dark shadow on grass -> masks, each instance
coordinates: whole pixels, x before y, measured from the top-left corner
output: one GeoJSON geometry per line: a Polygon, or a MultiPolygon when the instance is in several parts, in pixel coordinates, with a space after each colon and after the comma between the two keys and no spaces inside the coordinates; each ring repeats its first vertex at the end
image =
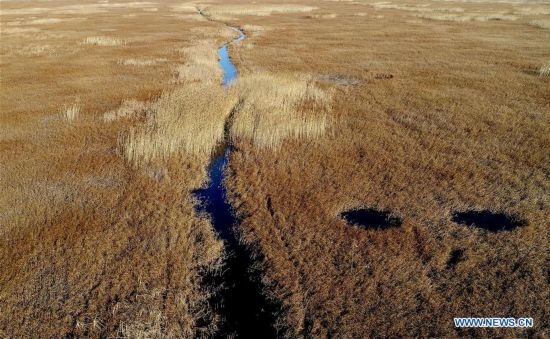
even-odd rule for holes
{"type": "Polygon", "coordinates": [[[480,228],[492,232],[511,231],[517,227],[526,225],[527,222],[515,216],[502,213],[494,213],[490,211],[484,210],[482,211],[474,211],[454,212],[452,215],[452,221],[456,223],[472,227],[480,228]]]}
{"type": "Polygon", "coordinates": [[[364,208],[362,209],[356,209],[348,211],[343,212],[340,214],[343,219],[347,221],[347,222],[366,229],[384,229],[398,227],[402,224],[402,220],[399,218],[391,214],[391,212],[387,210],[377,210],[373,208],[364,208]]]}

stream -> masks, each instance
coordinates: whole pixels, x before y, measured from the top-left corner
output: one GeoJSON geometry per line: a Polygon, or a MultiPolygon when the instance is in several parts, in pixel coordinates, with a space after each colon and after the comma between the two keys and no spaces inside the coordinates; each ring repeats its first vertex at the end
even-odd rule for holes
{"type": "MultiPolygon", "coordinates": [[[[229,337],[244,338],[273,338],[277,336],[274,326],[274,305],[267,300],[262,293],[262,286],[259,275],[250,271],[253,263],[251,251],[239,242],[234,228],[239,224],[234,214],[232,207],[228,201],[226,189],[224,185],[225,171],[228,164],[232,149],[228,135],[231,118],[227,118],[224,141],[220,152],[213,156],[208,169],[208,175],[209,181],[207,186],[195,191],[194,195],[200,202],[196,207],[198,214],[208,214],[216,231],[225,244],[228,255],[222,276],[213,278],[213,283],[223,287],[218,299],[213,301],[215,308],[223,317],[218,336],[225,338],[229,337]]],[[[229,27],[239,33],[238,37],[218,49],[219,65],[223,72],[223,86],[227,88],[238,78],[238,71],[229,56],[229,44],[238,43],[246,38],[243,31],[234,27],[229,27]]],[[[203,12],[198,13],[204,16],[203,12]]]]}

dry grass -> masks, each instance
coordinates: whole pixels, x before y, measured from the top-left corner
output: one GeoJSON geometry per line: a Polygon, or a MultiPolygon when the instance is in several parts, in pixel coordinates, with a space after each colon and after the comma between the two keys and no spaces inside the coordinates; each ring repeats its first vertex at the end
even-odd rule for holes
{"type": "Polygon", "coordinates": [[[217,82],[202,82],[165,94],[151,106],[151,119],[145,128],[132,129],[127,136],[121,140],[125,156],[132,162],[137,164],[149,162],[155,160],[165,160],[176,155],[186,153],[207,157],[214,151],[217,144],[223,140],[225,122],[232,108],[235,104],[235,100],[224,91],[217,82]]]}
{"type": "MultiPolygon", "coordinates": [[[[245,73],[239,82],[264,69],[273,74],[337,74],[340,78],[360,80],[355,86],[341,86],[328,82],[318,83],[325,90],[333,86],[331,109],[325,113],[331,124],[331,133],[322,134],[313,141],[289,138],[278,145],[277,152],[258,146],[254,137],[236,138],[226,182],[239,218],[242,241],[258,251],[267,295],[283,303],[277,323],[282,337],[409,337],[548,336],[549,291],[545,269],[548,261],[548,181],[546,173],[549,126],[548,101],[549,83],[533,71],[547,62],[548,34],[521,26],[530,20],[519,15],[515,22],[490,15],[506,15],[514,10],[507,4],[460,3],[464,13],[435,13],[380,8],[383,20],[367,20],[352,14],[361,7],[324,1],[318,12],[339,14],[333,21],[319,21],[300,16],[247,17],[246,24],[265,26],[264,32],[252,41],[257,48],[233,50],[239,69],[245,73]],[[488,209],[519,215],[529,221],[529,225],[507,233],[492,234],[451,222],[453,210],[488,209]],[[341,211],[358,205],[391,210],[405,221],[400,228],[380,231],[352,228],[338,216],[341,211]],[[532,330],[455,329],[452,318],[464,314],[475,316],[530,314],[537,322],[532,330]],[[465,25],[442,26],[430,20],[416,26],[406,22],[414,14],[477,16],[465,25]],[[457,265],[450,258],[456,249],[464,252],[457,265]]],[[[401,1],[400,6],[419,6],[411,1],[401,1]]],[[[256,119],[269,119],[259,113],[256,119]]]]}
{"type": "Polygon", "coordinates": [[[241,15],[264,16],[268,16],[272,14],[289,13],[303,13],[310,12],[318,8],[317,7],[297,4],[279,4],[275,5],[259,4],[249,4],[245,5],[230,4],[226,5],[221,5],[207,6],[202,11],[208,15],[213,15],[217,17],[221,15],[241,15]]]}
{"type": "Polygon", "coordinates": [[[103,114],[103,119],[105,122],[109,122],[124,118],[130,118],[142,115],[147,115],[149,108],[147,104],[143,102],[138,101],[134,99],[130,99],[128,100],[124,100],[120,106],[115,110],[108,111],[103,114]]]}
{"type": "MultiPolygon", "coordinates": [[[[119,152],[118,136],[155,123],[148,105],[172,90],[173,68],[187,59],[175,49],[200,41],[201,36],[193,31],[198,26],[167,16],[169,9],[161,7],[152,15],[141,10],[156,7],[145,3],[102,3],[2,1],[0,14],[1,36],[1,110],[0,170],[2,178],[0,182],[0,263],[3,273],[0,277],[0,337],[69,337],[170,336],[205,337],[214,334],[221,318],[208,299],[217,288],[204,283],[203,276],[217,271],[224,256],[223,242],[217,239],[209,221],[196,215],[191,191],[203,185],[209,158],[183,154],[135,169],[119,152]],[[122,48],[97,48],[81,43],[88,37],[102,37],[88,42],[110,45],[132,40],[122,48]],[[120,67],[120,59],[139,66],[151,60],[165,60],[152,67],[120,67]],[[86,13],[86,20],[55,20],[68,18],[56,12],[86,13]],[[103,31],[117,31],[116,38],[103,39],[103,31]],[[141,13],[139,20],[124,17],[136,13],[141,13]],[[6,25],[17,20],[18,26],[6,25]]],[[[202,29],[220,30],[219,25],[203,21],[202,29]]],[[[182,81],[178,84],[180,90],[189,84],[182,81]]]]}
{"type": "Polygon", "coordinates": [[[278,148],[285,139],[294,138],[302,139],[315,138],[323,134],[328,127],[326,112],[330,103],[330,95],[316,87],[311,80],[297,78],[292,76],[276,75],[265,73],[259,73],[242,77],[234,87],[234,91],[238,97],[241,104],[234,116],[231,131],[232,139],[246,139],[252,141],[257,147],[278,148]]]}
{"type": "Polygon", "coordinates": [[[8,28],[2,29],[2,34],[10,35],[30,33],[37,33],[41,31],[39,28],[29,27],[10,27],[8,28]]]}
{"type": "Polygon", "coordinates": [[[541,66],[538,73],[539,73],[539,76],[550,76],[550,64],[546,64],[546,65],[541,66]]]}
{"type": "Polygon", "coordinates": [[[215,337],[223,315],[209,300],[219,287],[203,277],[219,271],[226,252],[208,220],[197,215],[191,192],[205,184],[210,152],[224,137],[226,125],[234,145],[225,182],[241,223],[238,228],[243,241],[258,253],[254,267],[261,267],[265,293],[283,306],[275,323],[281,337],[422,337],[531,336],[548,337],[548,226],[548,93],[548,44],[547,31],[526,27],[531,21],[545,21],[545,5],[515,1],[466,0],[426,6],[412,1],[397,1],[365,18],[356,15],[365,3],[331,1],[286,4],[207,3],[206,10],[255,34],[229,51],[242,76],[229,91],[221,88],[216,49],[235,34],[221,24],[200,18],[193,3],[113,2],[69,2],[2,1],[0,16],[1,33],[0,184],[0,336],[13,337],[196,337],[215,337]],[[528,225],[507,233],[491,234],[452,223],[449,215],[456,209],[490,209],[516,214],[528,220],[528,225]],[[352,228],[337,216],[344,209],[359,206],[386,207],[405,220],[401,228],[383,231],[352,228]],[[536,327],[530,331],[481,329],[462,331],[453,328],[452,317],[466,314],[474,316],[532,316],[536,327]],[[419,25],[406,22],[415,14],[451,15],[451,20],[467,17],[468,24],[451,26],[428,20],[419,25]],[[81,42],[116,30],[116,38],[129,43],[119,48],[95,48],[81,42]],[[358,80],[352,87],[333,81],[317,81],[325,76],[358,80]],[[481,22],[474,18],[495,15],[517,15],[516,23],[500,17],[481,22]],[[150,67],[121,67],[128,59],[130,65],[145,65],[156,59],[165,60],[150,67]],[[335,14],[331,20],[311,20],[311,15],[335,14]],[[457,264],[448,260],[457,249],[464,253],[457,264]],[[459,3],[464,12],[444,12],[459,3]],[[83,15],[87,20],[54,20],[83,15]]]}
{"type": "Polygon", "coordinates": [[[21,24],[28,25],[48,25],[61,23],[65,22],[76,21],[86,20],[86,18],[43,18],[41,19],[34,19],[23,23],[21,24]]]}
{"type": "Polygon", "coordinates": [[[438,15],[440,14],[420,14],[415,17],[433,20],[444,21],[465,22],[478,21],[476,22],[497,21],[502,21],[500,20],[509,21],[514,21],[518,19],[518,17],[514,15],[504,14],[484,14],[476,15],[466,14],[462,15],[448,14],[438,15]]]}
{"type": "Polygon", "coordinates": [[[333,19],[337,17],[337,14],[333,13],[329,14],[315,14],[311,15],[312,18],[323,19],[333,19]]]}
{"type": "Polygon", "coordinates": [[[92,37],[87,37],[82,43],[86,45],[103,46],[117,46],[124,45],[125,41],[119,38],[102,36],[94,36],[92,37]]]}
{"type": "Polygon", "coordinates": [[[550,20],[534,20],[530,22],[530,25],[543,29],[550,29],[550,20]]]}
{"type": "Polygon", "coordinates": [[[147,66],[153,66],[167,61],[167,59],[163,58],[131,58],[127,59],[122,59],[118,61],[119,64],[127,66],[134,66],[138,67],[147,66]]]}
{"type": "Polygon", "coordinates": [[[220,79],[222,74],[217,62],[217,46],[213,40],[203,40],[196,44],[190,47],[179,49],[187,58],[187,63],[182,65],[178,65],[176,69],[176,81],[189,81],[193,82],[207,80],[212,80],[220,79]]]}
{"type": "Polygon", "coordinates": [[[379,2],[370,4],[373,7],[377,9],[394,9],[403,11],[418,12],[428,12],[451,13],[460,13],[464,12],[464,9],[459,7],[441,8],[437,8],[427,7],[430,5],[420,5],[414,6],[394,4],[387,2],[379,2]]]}
{"type": "Polygon", "coordinates": [[[79,104],[75,103],[71,105],[65,105],[60,113],[64,119],[70,122],[74,121],[79,115],[80,113],[81,108],[79,104]]]}

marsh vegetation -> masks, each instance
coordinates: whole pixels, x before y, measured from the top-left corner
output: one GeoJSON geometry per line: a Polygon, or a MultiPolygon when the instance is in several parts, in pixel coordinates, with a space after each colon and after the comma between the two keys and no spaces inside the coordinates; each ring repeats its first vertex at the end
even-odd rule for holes
{"type": "Polygon", "coordinates": [[[8,1],[1,1],[0,20],[1,50],[0,231],[0,337],[213,337],[231,334],[285,337],[367,337],[548,336],[550,315],[548,275],[550,234],[549,227],[550,73],[550,4],[536,0],[440,0],[243,2],[73,1],[8,1]],[[536,326],[529,329],[455,329],[452,318],[466,314],[482,317],[502,316],[533,316],[536,326]],[[232,27],[239,27],[248,38],[225,49],[240,78],[226,89],[217,49],[240,35],[232,27]],[[252,313],[256,319],[253,326],[244,320],[252,313]],[[231,153],[219,152],[231,143],[231,153]]]}

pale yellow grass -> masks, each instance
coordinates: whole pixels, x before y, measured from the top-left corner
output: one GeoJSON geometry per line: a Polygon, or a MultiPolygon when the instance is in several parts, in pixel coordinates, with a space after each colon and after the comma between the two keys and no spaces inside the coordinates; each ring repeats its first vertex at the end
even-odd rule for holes
{"type": "Polygon", "coordinates": [[[181,12],[193,13],[197,13],[198,12],[197,5],[195,5],[190,3],[186,3],[184,4],[172,5],[171,7],[172,11],[181,12]]]}
{"type": "Polygon", "coordinates": [[[192,46],[179,49],[180,52],[187,56],[187,63],[176,67],[176,82],[188,81],[195,82],[193,81],[213,80],[221,78],[222,73],[217,63],[217,46],[213,40],[204,40],[199,43],[192,46]]]}
{"type": "Polygon", "coordinates": [[[138,66],[136,67],[145,66],[153,66],[167,61],[167,59],[163,58],[130,58],[126,59],[120,59],[118,62],[119,64],[127,66],[138,66]]]}
{"type": "Polygon", "coordinates": [[[256,73],[258,74],[242,76],[231,91],[236,92],[241,104],[234,116],[231,131],[231,138],[236,139],[242,138],[251,141],[256,147],[277,149],[285,139],[294,138],[314,138],[323,134],[328,129],[328,122],[325,114],[330,102],[330,95],[315,86],[311,80],[284,75],[277,75],[266,73],[256,73]]]}
{"type": "Polygon", "coordinates": [[[120,3],[111,3],[81,4],[60,6],[44,7],[21,8],[7,9],[2,9],[2,15],[34,15],[47,13],[60,14],[87,14],[104,13],[109,10],[116,9],[142,8],[153,7],[157,4],[153,2],[122,2],[120,3]]]}
{"type": "Polygon", "coordinates": [[[209,155],[218,143],[224,139],[224,126],[226,119],[235,103],[235,97],[230,95],[216,82],[199,82],[173,91],[165,94],[156,102],[152,104],[149,125],[144,128],[133,128],[126,137],[121,138],[121,142],[126,158],[136,164],[144,163],[156,160],[162,160],[183,153],[199,155],[209,155]]]}
{"type": "Polygon", "coordinates": [[[23,24],[28,25],[43,25],[54,24],[73,21],[86,20],[86,18],[43,18],[39,19],[35,19],[24,22],[23,24]]]}
{"type": "MultiPolygon", "coordinates": [[[[198,44],[215,44],[213,40],[227,42],[239,36],[236,31],[225,26],[222,27],[196,27],[189,29],[193,34],[197,36],[200,41],[198,44]],[[210,40],[212,41],[205,41],[210,40]]],[[[193,53],[192,49],[187,47],[178,49],[178,51],[184,53],[189,54],[193,53]]],[[[197,14],[193,15],[190,14],[189,16],[193,16],[198,18],[202,20],[206,20],[201,16],[197,14]]],[[[216,44],[216,50],[220,46],[216,44]]]]}
{"type": "Polygon", "coordinates": [[[333,19],[337,17],[337,14],[333,13],[329,14],[317,14],[311,15],[312,18],[323,19],[333,19]]]}
{"type": "Polygon", "coordinates": [[[440,21],[466,22],[475,22],[498,21],[514,21],[518,19],[518,16],[507,14],[419,14],[415,17],[426,19],[440,21]]]}
{"type": "Polygon", "coordinates": [[[15,35],[29,33],[36,33],[41,31],[40,29],[33,27],[8,27],[10,28],[5,28],[1,30],[1,35],[15,35]]]}
{"type": "Polygon", "coordinates": [[[550,29],[550,20],[534,20],[530,22],[530,26],[531,24],[532,26],[544,29],[550,29]]]}
{"type": "Polygon", "coordinates": [[[47,44],[30,44],[25,46],[17,48],[13,48],[9,50],[8,55],[28,56],[29,57],[41,56],[47,54],[52,54],[55,50],[51,45],[47,44]]]}
{"type": "Polygon", "coordinates": [[[149,106],[146,103],[138,101],[134,99],[130,99],[128,100],[124,100],[121,105],[118,109],[106,112],[103,116],[103,120],[106,122],[114,121],[119,119],[133,117],[137,115],[146,113],[149,106]]]}
{"type": "Polygon", "coordinates": [[[196,14],[173,14],[168,16],[173,17],[179,20],[188,21],[202,21],[206,20],[203,16],[196,14]]]}
{"type": "Polygon", "coordinates": [[[317,7],[304,5],[292,4],[261,5],[257,4],[242,5],[217,5],[206,8],[202,11],[208,15],[218,15],[222,14],[233,15],[244,15],[267,16],[276,13],[299,13],[310,12],[318,8],[317,7]]]}
{"type": "Polygon", "coordinates": [[[531,15],[535,16],[540,15],[549,15],[550,13],[550,6],[542,7],[544,6],[537,6],[533,7],[524,7],[516,8],[514,11],[515,14],[527,15],[531,15]]]}
{"type": "Polygon", "coordinates": [[[87,37],[83,42],[83,44],[87,45],[104,46],[117,46],[125,44],[125,41],[119,38],[102,36],[93,36],[91,37],[87,37]]]}
{"type": "Polygon", "coordinates": [[[264,26],[248,24],[244,24],[246,25],[242,25],[241,28],[242,29],[247,32],[254,32],[252,33],[258,32],[265,31],[267,28],[264,26]]]}
{"type": "Polygon", "coordinates": [[[79,115],[81,109],[79,104],[77,103],[73,103],[75,104],[66,105],[63,107],[60,113],[63,118],[67,121],[71,122],[75,120],[79,115]]]}
{"type": "Polygon", "coordinates": [[[550,76],[550,63],[545,65],[544,65],[540,67],[539,72],[539,76],[550,76]]]}
{"type": "Polygon", "coordinates": [[[463,13],[465,9],[456,7],[450,8],[432,8],[427,5],[420,5],[414,6],[394,4],[387,2],[378,2],[370,4],[373,7],[377,9],[393,9],[405,11],[418,12],[430,12],[453,13],[463,13]]]}

